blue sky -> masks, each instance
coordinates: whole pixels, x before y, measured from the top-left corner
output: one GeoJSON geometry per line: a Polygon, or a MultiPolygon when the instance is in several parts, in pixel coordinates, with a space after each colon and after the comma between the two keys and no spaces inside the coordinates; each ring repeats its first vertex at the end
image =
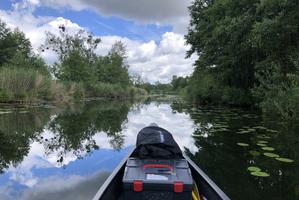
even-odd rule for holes
{"type": "MultiPolygon", "coordinates": [[[[94,11],[90,10],[86,10],[76,11],[69,9],[65,8],[61,9],[56,9],[44,6],[41,6],[32,13],[37,16],[42,16],[63,17],[77,23],[79,25],[86,28],[96,35],[117,35],[122,37],[126,37],[133,40],[140,40],[146,42],[152,40],[159,42],[162,38],[162,34],[166,32],[171,32],[173,28],[171,25],[165,25],[159,26],[155,24],[147,24],[137,23],[132,20],[128,20],[117,17],[106,17],[102,16],[94,11]]],[[[13,9],[13,3],[9,0],[4,0],[4,2],[0,5],[0,9],[5,10],[9,10],[13,9]]]]}
{"type": "MultiPolygon", "coordinates": [[[[157,81],[164,82],[169,82],[173,75],[183,76],[190,75],[193,70],[193,65],[195,57],[188,60],[185,59],[185,54],[189,47],[185,45],[184,34],[186,34],[189,20],[188,10],[187,8],[191,0],[150,0],[141,0],[137,1],[133,0],[91,0],[87,1],[79,0],[69,0],[65,1],[57,0],[3,0],[0,5],[0,19],[4,21],[11,27],[17,27],[21,29],[32,42],[33,48],[37,49],[44,39],[44,31],[55,31],[55,27],[60,23],[67,23],[72,31],[75,31],[83,28],[102,38],[102,45],[98,50],[99,54],[105,54],[111,46],[116,40],[121,40],[126,44],[128,53],[128,62],[131,66],[129,70],[131,75],[138,75],[146,81],[153,83],[157,81]]],[[[55,61],[55,56],[51,55],[42,55],[46,61],[50,64],[55,61]]]]}

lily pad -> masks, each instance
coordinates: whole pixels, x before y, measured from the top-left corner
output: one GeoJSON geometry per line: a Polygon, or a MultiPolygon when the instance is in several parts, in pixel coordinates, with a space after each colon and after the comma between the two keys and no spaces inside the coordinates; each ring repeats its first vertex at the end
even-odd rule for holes
{"type": "Polygon", "coordinates": [[[237,143],[237,145],[244,147],[246,147],[250,145],[246,143],[245,143],[237,143]]]}
{"type": "Polygon", "coordinates": [[[0,111],[0,114],[8,114],[12,113],[12,111],[0,111]]]}
{"type": "Polygon", "coordinates": [[[262,143],[265,144],[269,142],[267,141],[266,141],[260,140],[262,141],[258,141],[258,143],[262,143]]]}
{"type": "Polygon", "coordinates": [[[259,172],[262,170],[258,167],[252,166],[251,166],[246,169],[252,172],[259,172]]]}
{"type": "Polygon", "coordinates": [[[271,147],[262,147],[263,150],[268,151],[274,151],[275,149],[271,147]]]}
{"type": "Polygon", "coordinates": [[[278,157],[279,158],[274,158],[277,160],[283,162],[290,163],[294,162],[294,160],[286,158],[278,157]]]}
{"type": "Polygon", "coordinates": [[[264,135],[258,135],[257,138],[266,139],[271,139],[271,137],[264,135]]]}
{"type": "Polygon", "coordinates": [[[280,131],[269,129],[265,130],[268,132],[274,133],[278,133],[280,131]]]}
{"type": "Polygon", "coordinates": [[[261,143],[257,143],[258,146],[262,147],[266,147],[268,145],[261,143]]]}
{"type": "Polygon", "coordinates": [[[261,177],[269,177],[270,175],[268,173],[260,171],[256,171],[249,173],[254,176],[261,177]]]}
{"type": "Polygon", "coordinates": [[[252,128],[259,129],[268,129],[266,127],[260,126],[256,126],[252,128]]]}
{"type": "Polygon", "coordinates": [[[244,130],[237,133],[243,134],[251,132],[249,131],[244,130]]]}
{"type": "Polygon", "coordinates": [[[279,156],[279,155],[272,153],[264,153],[265,156],[272,158],[278,158],[279,156]]]}

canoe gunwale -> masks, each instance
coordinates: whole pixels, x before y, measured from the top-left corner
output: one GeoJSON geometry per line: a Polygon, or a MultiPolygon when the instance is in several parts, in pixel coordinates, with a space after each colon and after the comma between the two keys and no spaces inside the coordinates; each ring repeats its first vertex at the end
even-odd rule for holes
{"type": "Polygon", "coordinates": [[[121,169],[125,166],[127,160],[132,154],[135,149],[136,148],[132,148],[122,160],[120,163],[113,171],[106,180],[100,188],[94,197],[93,200],[98,200],[103,196],[107,189],[110,185],[110,184],[115,178],[118,174],[121,169]]]}
{"type": "Polygon", "coordinates": [[[198,165],[193,162],[184,152],[183,155],[183,156],[191,166],[201,177],[209,186],[222,200],[230,200],[230,199],[216,184],[209,178],[207,174],[200,169],[198,165]]]}

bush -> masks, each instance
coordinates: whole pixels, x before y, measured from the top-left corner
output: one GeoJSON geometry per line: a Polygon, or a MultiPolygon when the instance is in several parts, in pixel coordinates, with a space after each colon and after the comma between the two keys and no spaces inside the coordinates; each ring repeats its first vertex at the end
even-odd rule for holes
{"type": "Polygon", "coordinates": [[[89,97],[94,97],[113,98],[128,98],[136,96],[146,95],[147,93],[144,89],[133,87],[123,87],[119,84],[102,83],[99,83],[95,84],[90,84],[86,85],[86,96],[89,97]]]}
{"type": "Polygon", "coordinates": [[[138,96],[136,97],[140,96],[144,96],[148,94],[148,92],[144,89],[132,86],[132,87],[129,88],[130,94],[131,97],[135,97],[138,96]]]}
{"type": "Polygon", "coordinates": [[[211,73],[202,71],[195,76],[192,77],[191,82],[187,89],[186,93],[188,98],[193,101],[197,101],[200,103],[216,103],[220,101],[221,97],[221,89],[220,85],[217,80],[211,73]]]}
{"type": "Polygon", "coordinates": [[[222,92],[221,101],[226,104],[230,105],[245,106],[250,106],[254,103],[251,94],[247,91],[245,89],[232,87],[225,87],[222,92]]]}
{"type": "Polygon", "coordinates": [[[299,117],[299,87],[293,87],[291,88],[286,89],[288,90],[280,89],[276,88],[267,93],[266,97],[260,104],[260,105],[262,109],[266,114],[270,114],[272,115],[274,114],[280,116],[284,119],[288,120],[290,119],[294,119],[299,117]]]}

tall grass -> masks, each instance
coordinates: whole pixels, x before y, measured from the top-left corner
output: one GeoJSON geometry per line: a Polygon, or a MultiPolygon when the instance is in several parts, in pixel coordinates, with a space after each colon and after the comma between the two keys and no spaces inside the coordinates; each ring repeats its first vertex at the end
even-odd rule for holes
{"type": "Polygon", "coordinates": [[[51,82],[51,79],[34,70],[10,68],[4,68],[0,70],[0,101],[4,102],[13,101],[28,101],[41,98],[46,98],[50,95],[49,90],[51,82]]]}
{"type": "Polygon", "coordinates": [[[146,95],[148,93],[143,89],[137,88],[132,86],[130,87],[123,87],[119,84],[102,83],[99,83],[95,84],[90,84],[86,86],[86,96],[89,97],[93,97],[112,98],[128,98],[136,96],[146,95]]]}
{"type": "Polygon", "coordinates": [[[123,87],[119,84],[100,83],[94,84],[87,84],[71,82],[61,82],[56,80],[52,80],[51,77],[43,75],[38,71],[19,68],[2,68],[0,71],[0,102],[29,102],[38,101],[42,100],[47,101],[66,102],[74,100],[81,100],[86,97],[91,98],[95,97],[110,98],[128,98],[138,96],[146,95],[147,93],[145,90],[131,86],[129,87],[123,87]]]}

